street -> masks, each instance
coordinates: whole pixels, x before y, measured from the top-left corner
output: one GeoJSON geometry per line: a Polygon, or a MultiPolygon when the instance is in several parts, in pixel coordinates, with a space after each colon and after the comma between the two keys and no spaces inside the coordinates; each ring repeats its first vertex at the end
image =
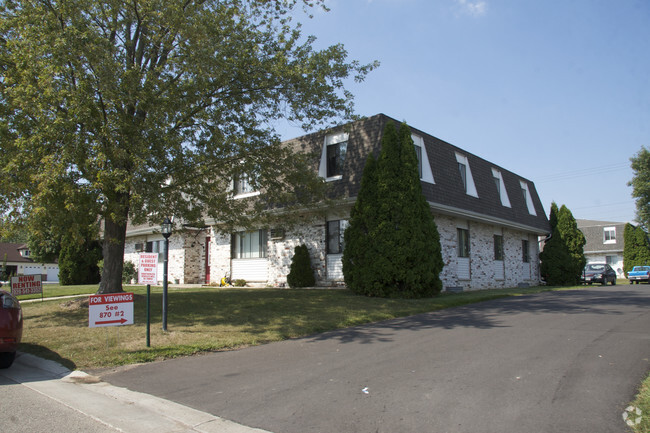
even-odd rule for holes
{"type": "Polygon", "coordinates": [[[244,425],[278,433],[331,432],[586,432],[627,432],[621,416],[649,367],[650,291],[647,286],[620,285],[513,297],[261,346],[100,372],[102,379],[114,385],[164,398],[244,425]]]}

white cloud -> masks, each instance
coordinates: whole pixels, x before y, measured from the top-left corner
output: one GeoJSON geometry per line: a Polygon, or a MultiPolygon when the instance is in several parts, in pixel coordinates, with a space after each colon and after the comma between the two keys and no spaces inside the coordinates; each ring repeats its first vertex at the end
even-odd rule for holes
{"type": "Polygon", "coordinates": [[[487,2],[483,0],[455,0],[459,6],[462,12],[474,16],[481,16],[485,14],[487,10],[487,2]]]}

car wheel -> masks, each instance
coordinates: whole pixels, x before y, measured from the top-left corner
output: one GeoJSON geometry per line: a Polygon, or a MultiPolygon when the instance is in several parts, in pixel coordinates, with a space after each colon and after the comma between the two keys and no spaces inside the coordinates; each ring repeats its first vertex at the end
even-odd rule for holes
{"type": "Polygon", "coordinates": [[[16,352],[4,352],[0,353],[0,369],[4,369],[9,368],[12,364],[15,358],[16,352]]]}
{"type": "Polygon", "coordinates": [[[603,277],[601,284],[603,286],[605,286],[607,283],[607,278],[603,277]]]}
{"type": "Polygon", "coordinates": [[[616,285],[616,278],[613,278],[612,282],[611,283],[612,286],[616,285]]]}

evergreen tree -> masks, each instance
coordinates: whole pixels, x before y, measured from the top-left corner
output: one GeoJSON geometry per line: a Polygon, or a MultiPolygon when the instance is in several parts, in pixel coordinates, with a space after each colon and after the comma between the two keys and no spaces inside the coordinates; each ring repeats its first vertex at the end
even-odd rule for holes
{"type": "Polygon", "coordinates": [[[99,283],[100,279],[100,272],[98,264],[102,257],[102,251],[100,241],[90,241],[69,235],[63,239],[61,250],[59,256],[59,280],[61,285],[94,284],[99,283]]]}
{"type": "Polygon", "coordinates": [[[581,275],[586,264],[586,259],[584,255],[584,246],[586,242],[585,235],[577,228],[577,223],[570,210],[563,204],[558,212],[557,227],[566,246],[570,256],[570,260],[569,269],[573,278],[569,278],[570,284],[579,284],[581,275]]]}
{"type": "Polygon", "coordinates": [[[347,286],[360,293],[363,282],[371,281],[374,272],[373,263],[374,243],[368,241],[368,237],[375,224],[377,208],[377,161],[372,153],[367,159],[361,181],[361,186],[351,213],[348,227],[344,233],[344,248],[342,260],[343,272],[347,286]]]}
{"type": "Polygon", "coordinates": [[[558,210],[557,203],[552,202],[549,220],[551,227],[551,236],[546,241],[543,250],[540,254],[540,270],[541,274],[549,285],[571,285],[579,283],[581,274],[586,262],[583,251],[585,240],[584,235],[578,230],[577,225],[569,209],[564,205],[558,210]]]}
{"type": "Polygon", "coordinates": [[[635,266],[650,265],[650,243],[648,238],[648,234],[644,231],[642,227],[636,227],[629,223],[625,225],[624,232],[624,273],[626,274],[635,266]]]}
{"type": "Polygon", "coordinates": [[[307,246],[305,244],[294,247],[294,254],[290,268],[290,271],[287,277],[287,282],[291,288],[304,287],[313,287],[315,284],[315,279],[311,264],[311,260],[307,246]]]}
{"type": "Polygon", "coordinates": [[[650,150],[643,147],[635,156],[630,159],[632,168],[634,173],[632,180],[627,184],[633,187],[632,195],[636,200],[636,219],[646,230],[650,230],[650,150]]]}
{"type": "Polygon", "coordinates": [[[540,253],[540,272],[548,285],[568,285],[567,276],[570,272],[567,266],[570,260],[568,250],[557,227],[558,215],[558,209],[557,205],[554,201],[551,205],[549,217],[549,221],[551,228],[551,233],[550,237],[546,239],[543,250],[540,253]]]}
{"type": "Polygon", "coordinates": [[[383,135],[381,153],[374,168],[374,158],[369,158],[365,169],[360,192],[351,215],[350,224],[346,232],[343,264],[346,283],[352,291],[370,296],[415,298],[432,296],[440,292],[442,285],[439,275],[443,267],[439,235],[430,207],[422,194],[417,158],[409,128],[403,123],[398,130],[392,122],[387,124],[383,135]]]}

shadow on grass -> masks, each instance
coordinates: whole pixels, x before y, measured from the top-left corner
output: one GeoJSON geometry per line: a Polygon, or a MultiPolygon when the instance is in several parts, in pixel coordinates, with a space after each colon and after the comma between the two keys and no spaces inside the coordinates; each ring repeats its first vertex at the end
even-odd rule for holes
{"type": "Polygon", "coordinates": [[[39,345],[27,343],[21,343],[19,347],[19,351],[32,354],[39,357],[57,362],[65,367],[70,370],[75,370],[77,366],[72,360],[65,358],[61,357],[58,353],[53,351],[46,347],[39,345]]]}

